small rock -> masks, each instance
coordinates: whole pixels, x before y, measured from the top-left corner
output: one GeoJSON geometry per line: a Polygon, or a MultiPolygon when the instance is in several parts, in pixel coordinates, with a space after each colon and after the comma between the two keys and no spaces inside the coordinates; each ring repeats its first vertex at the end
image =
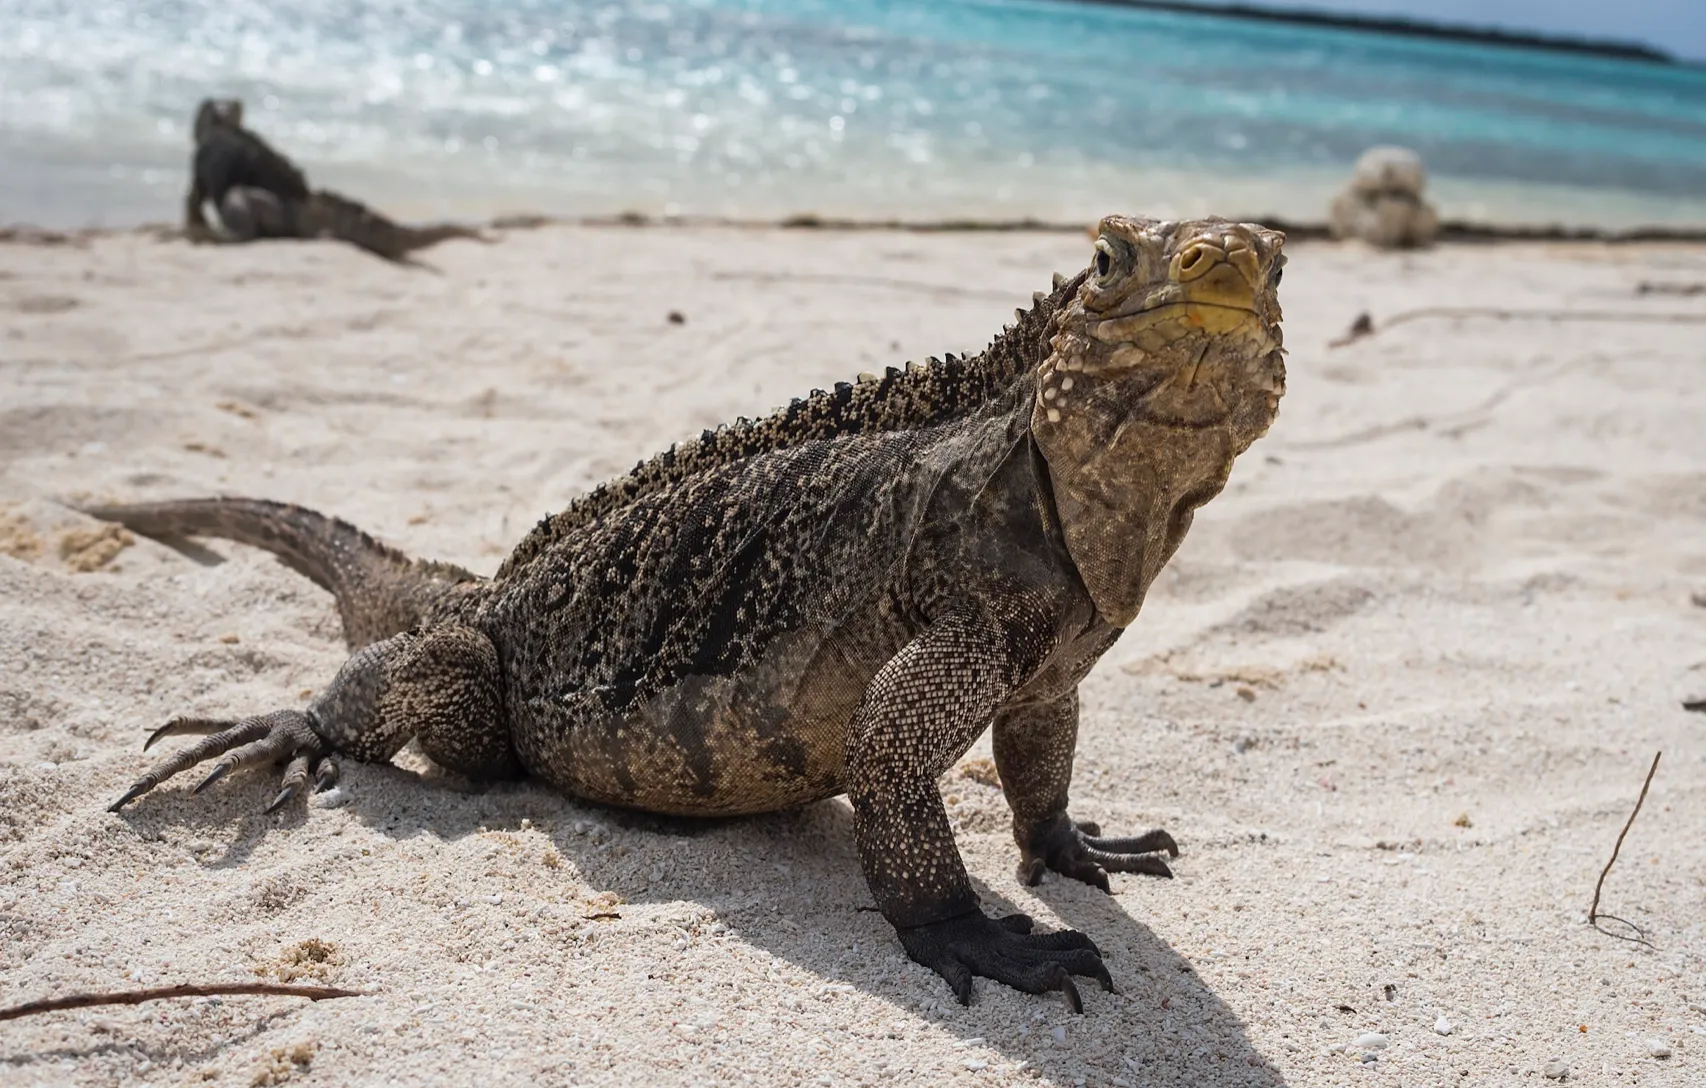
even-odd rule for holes
{"type": "Polygon", "coordinates": [[[673,310],[667,314],[667,319],[670,324],[681,325],[686,323],[685,315],[681,311],[673,310]]]}
{"type": "Polygon", "coordinates": [[[1385,1035],[1375,1032],[1367,1032],[1357,1036],[1352,1045],[1357,1048],[1364,1050],[1376,1050],[1386,1048],[1389,1044],[1389,1040],[1385,1035]]]}
{"type": "Polygon", "coordinates": [[[1659,1039],[1649,1039],[1646,1044],[1646,1048],[1651,1057],[1662,1059],[1671,1057],[1672,1049],[1666,1041],[1659,1039]]]}
{"type": "Polygon", "coordinates": [[[1571,1067],[1561,1058],[1554,1058],[1545,1063],[1542,1070],[1544,1076],[1549,1079],[1562,1080],[1568,1076],[1571,1067]]]}
{"type": "Polygon", "coordinates": [[[1438,231],[1438,218],[1436,210],[1422,198],[1426,177],[1420,157],[1410,149],[1394,147],[1374,147],[1365,152],[1357,162],[1351,182],[1333,200],[1329,215],[1331,232],[1335,238],[1357,238],[1381,248],[1403,248],[1430,245],[1438,231]]]}
{"type": "Polygon", "coordinates": [[[351,796],[338,787],[332,787],[312,796],[312,800],[317,807],[325,809],[333,809],[342,807],[350,802],[351,796]]]}
{"type": "Polygon", "coordinates": [[[1446,1017],[1442,1015],[1436,1019],[1433,1030],[1438,1034],[1442,1036],[1448,1036],[1453,1033],[1455,1025],[1446,1017]]]}
{"type": "Polygon", "coordinates": [[[1051,1036],[1057,1041],[1064,1042],[1066,1035],[1064,1027],[1057,1027],[1051,1028],[1051,1036]]]}

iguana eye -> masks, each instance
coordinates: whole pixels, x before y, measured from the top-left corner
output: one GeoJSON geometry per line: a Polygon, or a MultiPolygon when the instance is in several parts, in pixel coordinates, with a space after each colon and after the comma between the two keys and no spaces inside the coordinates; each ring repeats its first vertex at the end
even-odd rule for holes
{"type": "Polygon", "coordinates": [[[1107,280],[1112,273],[1115,265],[1115,252],[1113,246],[1105,237],[1097,240],[1095,263],[1096,273],[1099,279],[1107,280]]]}
{"type": "Polygon", "coordinates": [[[1283,278],[1283,272],[1286,261],[1285,257],[1281,256],[1276,262],[1271,273],[1271,285],[1278,288],[1283,278]]]}

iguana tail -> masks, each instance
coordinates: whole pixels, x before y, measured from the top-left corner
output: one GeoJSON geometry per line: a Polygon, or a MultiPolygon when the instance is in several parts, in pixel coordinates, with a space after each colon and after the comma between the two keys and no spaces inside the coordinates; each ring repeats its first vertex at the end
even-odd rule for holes
{"type": "Polygon", "coordinates": [[[450,564],[412,560],[346,522],[294,505],[251,499],[223,497],[81,508],[92,517],[119,523],[140,534],[154,538],[213,537],[240,542],[269,551],[294,570],[335,595],[347,643],[352,651],[419,625],[428,609],[460,585],[480,580],[476,575],[450,564]]]}
{"type": "Polygon", "coordinates": [[[476,228],[452,224],[442,224],[414,227],[399,224],[359,202],[328,190],[317,190],[311,194],[303,212],[302,234],[307,237],[331,237],[348,242],[388,260],[400,261],[413,252],[449,239],[466,238],[484,242],[489,240],[476,228]]]}

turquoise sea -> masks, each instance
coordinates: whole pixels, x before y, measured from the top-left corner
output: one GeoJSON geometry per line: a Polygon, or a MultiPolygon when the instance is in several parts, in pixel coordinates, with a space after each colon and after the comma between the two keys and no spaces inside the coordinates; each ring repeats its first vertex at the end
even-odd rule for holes
{"type": "Polygon", "coordinates": [[[775,218],[797,213],[920,220],[965,217],[1082,221],[1113,209],[1172,215],[1207,212],[1323,220],[1328,198],[1366,145],[1396,141],[1421,151],[1432,173],[1434,198],[1449,219],[1606,226],[1706,224],[1706,69],[1039,0],[506,0],[218,0],[0,0],[0,220],[62,227],[175,219],[186,182],[190,113],[203,95],[243,96],[253,125],[299,161],[317,184],[345,189],[400,215],[483,217],[512,210],[584,215],[620,211],[775,218]]]}

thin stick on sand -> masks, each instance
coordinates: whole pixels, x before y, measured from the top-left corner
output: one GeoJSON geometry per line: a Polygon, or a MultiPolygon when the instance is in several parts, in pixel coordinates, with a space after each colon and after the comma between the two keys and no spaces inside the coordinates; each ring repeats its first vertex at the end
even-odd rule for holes
{"type": "Polygon", "coordinates": [[[1588,921],[1596,930],[1618,939],[1627,940],[1653,947],[1639,926],[1623,918],[1599,912],[1599,903],[1604,882],[1616,861],[1625,837],[1642,807],[1662,755],[1662,751],[1656,753],[1632,812],[1618,836],[1611,856],[1598,878],[1588,916],[1588,921]],[[1598,920],[1603,917],[1624,924],[1634,932],[1634,936],[1609,932],[1600,926],[1598,920]]]}
{"type": "Polygon", "coordinates": [[[262,983],[228,983],[203,985],[187,984],[119,992],[74,994],[65,997],[26,1003],[8,1008],[0,1008],[0,1021],[46,1012],[115,1004],[132,1005],[160,999],[202,996],[257,995],[297,996],[316,1001],[346,997],[365,996],[363,992],[320,986],[262,983]]]}

